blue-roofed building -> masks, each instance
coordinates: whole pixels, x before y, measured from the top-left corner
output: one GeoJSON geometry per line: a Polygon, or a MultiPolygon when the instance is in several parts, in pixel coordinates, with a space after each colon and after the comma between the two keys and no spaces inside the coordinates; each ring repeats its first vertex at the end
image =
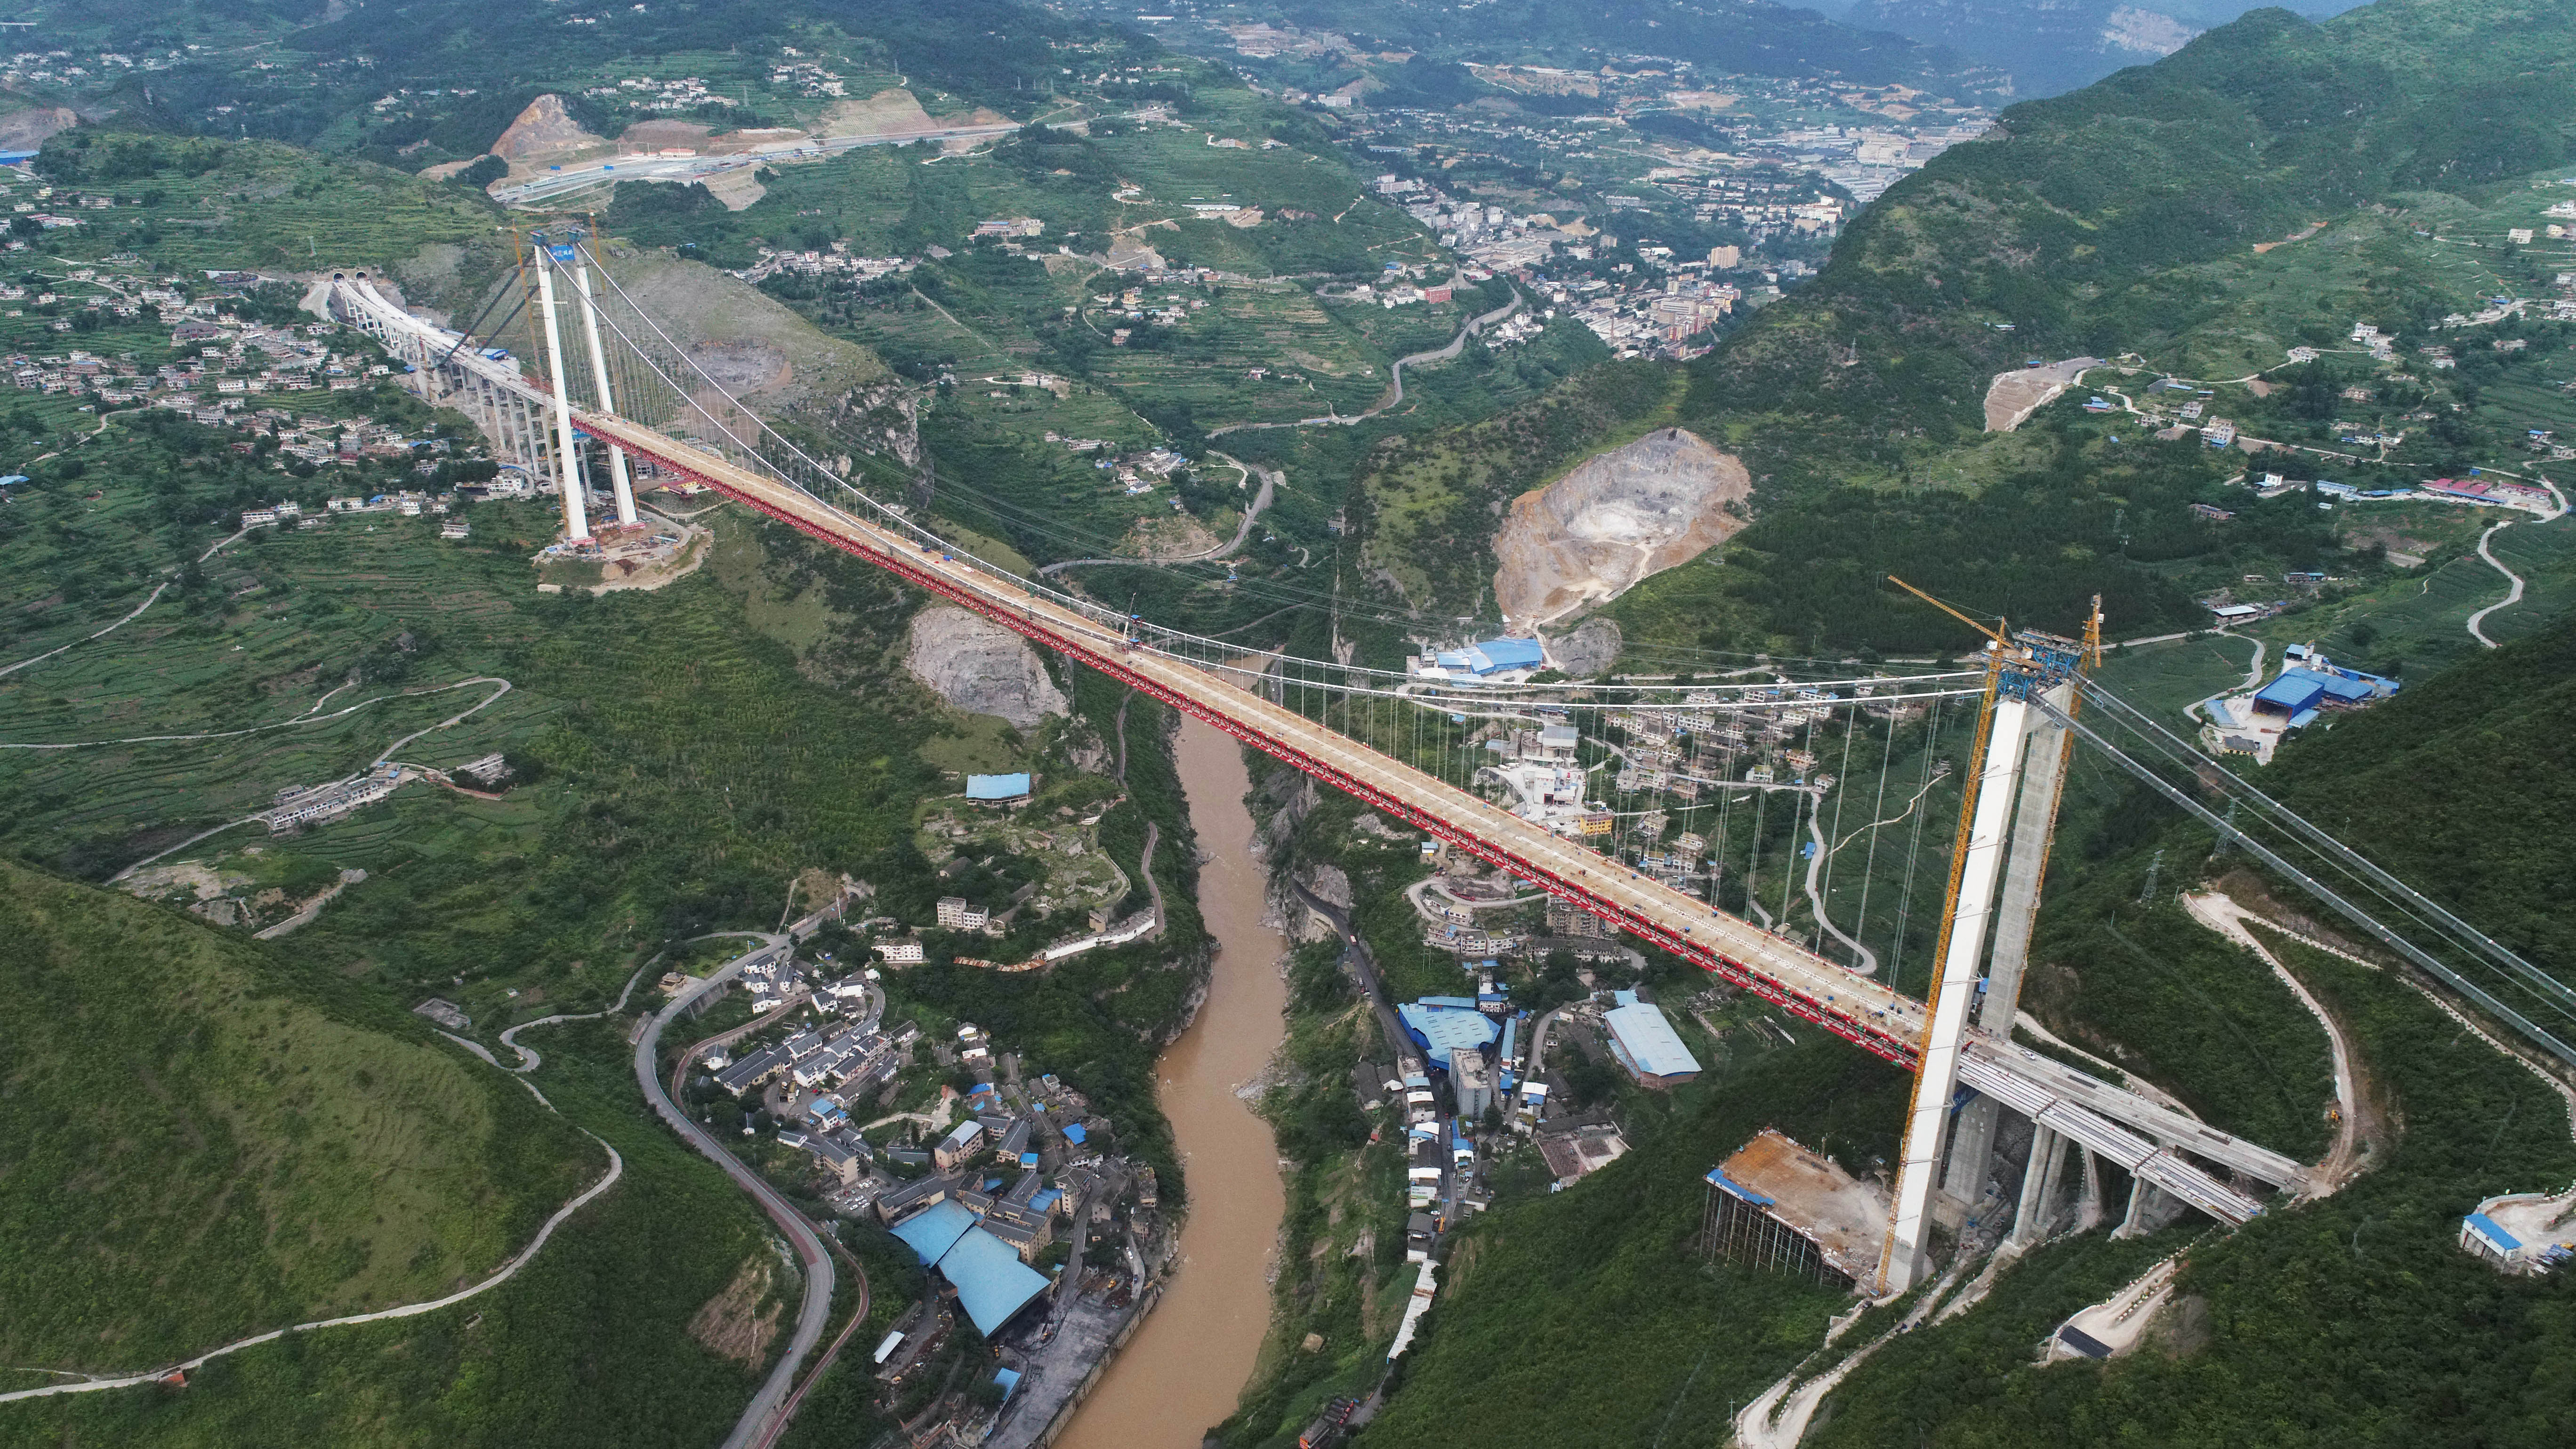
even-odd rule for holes
{"type": "Polygon", "coordinates": [[[1003,803],[1024,800],[1031,794],[1032,782],[1029,773],[986,775],[969,775],[967,779],[966,798],[973,801],[1003,803]]]}
{"type": "Polygon", "coordinates": [[[2502,1267],[2516,1267],[2523,1255],[2524,1245],[2518,1237],[2484,1213],[2472,1213],[2463,1218],[2459,1242],[2460,1246],[2475,1256],[2502,1267]]]}
{"type": "Polygon", "coordinates": [[[890,1231],[910,1247],[924,1266],[936,1265],[964,1234],[975,1228],[977,1220],[971,1211],[951,1198],[895,1225],[890,1231]]]}
{"type": "Polygon", "coordinates": [[[1644,1086],[1664,1089],[1693,1079],[1701,1068],[1659,1008],[1647,1002],[1619,1006],[1603,1015],[1606,1039],[1615,1058],[1644,1086]]]}
{"type": "Polygon", "coordinates": [[[1079,1146],[1087,1142],[1087,1131],[1080,1123],[1073,1123],[1065,1126],[1062,1130],[1066,1142],[1079,1146]]]}
{"type": "Polygon", "coordinates": [[[2291,729],[2307,725],[2325,710],[2359,708],[2398,691],[2398,681],[2351,670],[2336,668],[2312,651],[2299,663],[2284,668],[2279,677],[2253,695],[2251,706],[2255,714],[2285,719],[2291,729]]]}
{"type": "Polygon", "coordinates": [[[1473,999],[1428,997],[1398,1006],[1398,1014],[1409,1035],[1424,1049],[1429,1061],[1436,1066],[1445,1066],[1453,1050],[1480,1050],[1496,1039],[1498,1029],[1493,1019],[1477,1009],[1473,999]]]}
{"type": "Polygon", "coordinates": [[[2257,709],[2267,713],[2296,716],[2328,701],[2355,703],[2372,697],[2373,691],[2367,684],[2303,667],[2290,667],[2255,695],[2257,709]]]}
{"type": "Polygon", "coordinates": [[[961,1235],[937,1262],[938,1271],[956,1289],[960,1303],[980,1333],[989,1338],[1046,1289],[1049,1280],[1026,1265],[1009,1245],[977,1227],[961,1235]]]}
{"type": "Polygon", "coordinates": [[[1465,665],[1471,673],[1481,676],[1509,670],[1542,668],[1545,662],[1543,647],[1534,639],[1499,638],[1471,645],[1464,651],[1465,665]]]}
{"type": "Polygon", "coordinates": [[[997,1370],[993,1380],[1003,1391],[1003,1398],[1006,1403],[1021,1381],[1022,1375],[1017,1371],[1005,1367],[997,1370]]]}

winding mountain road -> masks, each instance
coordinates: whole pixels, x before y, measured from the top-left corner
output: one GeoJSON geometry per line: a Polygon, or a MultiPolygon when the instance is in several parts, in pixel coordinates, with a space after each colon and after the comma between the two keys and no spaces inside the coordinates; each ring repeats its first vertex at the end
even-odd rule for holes
{"type": "Polygon", "coordinates": [[[1107,565],[1167,566],[1184,563],[1214,561],[1232,556],[1244,547],[1259,516],[1271,506],[1277,487],[1285,481],[1281,470],[1243,463],[1229,455],[1211,451],[1211,456],[1260,479],[1260,488],[1243,517],[1232,540],[1213,549],[1191,554],[1158,558],[1088,558],[1062,561],[1042,566],[1036,572],[1041,576],[1050,577],[1072,567],[1107,565]]]}
{"type": "Polygon", "coordinates": [[[2484,632],[2483,624],[2488,617],[2521,601],[2525,591],[2525,581],[2497,559],[2490,549],[2490,542],[2495,535],[2511,525],[2513,520],[2507,519],[2491,526],[2482,533],[2477,550],[2479,557],[2505,577],[2510,587],[2505,598],[2472,614],[2466,622],[2467,633],[2483,647],[2493,649],[2501,646],[2484,632]]]}
{"type": "MultiPolygon", "coordinates": [[[[166,580],[154,588],[133,610],[97,631],[41,654],[0,667],[0,676],[5,676],[61,654],[75,647],[115,631],[147,611],[170,586],[171,581],[166,580]]],[[[203,563],[221,550],[245,537],[251,530],[246,527],[214,543],[198,556],[197,562],[203,563]]],[[[105,430],[107,420],[102,418],[99,431],[105,430]]]]}
{"type": "MultiPolygon", "coordinates": [[[[617,1183],[623,1175],[623,1157],[603,1139],[584,1131],[607,1155],[608,1167],[600,1178],[552,1214],[525,1247],[484,1280],[439,1298],[374,1311],[297,1324],[237,1340],[182,1362],[135,1374],[96,1377],[0,1394],[0,1402],[136,1386],[157,1382],[197,1369],[211,1361],[294,1334],[401,1319],[439,1311],[481,1295],[509,1281],[539,1253],[562,1223],[617,1183]]],[[[440,1032],[497,1067],[499,1063],[478,1044],[440,1032]]],[[[552,1104],[538,1091],[537,1100],[553,1112],[552,1104]]]]}
{"type": "Polygon", "coordinates": [[[516,1041],[517,1034],[528,1029],[567,1022],[596,1019],[623,1012],[634,988],[649,967],[639,967],[629,980],[614,1003],[600,1011],[575,1014],[558,1014],[532,1020],[504,1030],[498,1039],[521,1059],[519,1066],[503,1068],[521,1074],[532,1073],[542,1064],[540,1054],[516,1041]]]}
{"type": "Polygon", "coordinates": [[[1238,431],[1289,429],[1316,426],[1350,426],[1364,422],[1400,405],[1404,398],[1402,370],[1409,365],[1454,359],[1462,352],[1465,341],[1489,323],[1500,320],[1521,309],[1526,300],[1516,291],[1510,304],[1466,319],[1446,346],[1397,358],[1390,366],[1390,385],[1378,403],[1361,413],[1344,417],[1336,413],[1288,422],[1245,422],[1225,425],[1208,431],[1211,438],[1238,431]]]}
{"type": "Polygon", "coordinates": [[[2265,944],[2247,929],[2247,921],[2268,926],[2272,923],[2248,911],[2226,894],[2185,892],[2180,899],[2188,914],[2200,924],[2259,958],[2317,1021],[2328,1039],[2337,1103],[2337,1132],[2328,1154],[2308,1175],[2301,1196],[2311,1198],[2330,1195],[2360,1171],[2373,1125],[2359,1082],[2354,1053],[2342,1025],[2265,944]]]}
{"type": "Polygon", "coordinates": [[[637,1082],[657,1116],[720,1169],[759,1204],[796,1251],[803,1268],[805,1294],[789,1344],[723,1444],[723,1449],[750,1449],[773,1436],[781,1423],[799,1368],[816,1347],[831,1314],[831,1303],[837,1280],[831,1257],[813,1227],[763,1177],[749,1169],[671,1099],[658,1070],[658,1046],[663,1031],[701,998],[738,976],[746,965],[767,959],[788,947],[781,940],[743,954],[683,991],[653,1017],[637,1040],[633,1059],[637,1082]]]}

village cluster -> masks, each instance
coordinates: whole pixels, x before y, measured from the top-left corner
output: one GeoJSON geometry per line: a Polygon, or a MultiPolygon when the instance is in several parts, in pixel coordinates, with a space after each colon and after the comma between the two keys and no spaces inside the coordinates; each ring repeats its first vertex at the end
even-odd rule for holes
{"type": "MultiPolygon", "coordinates": [[[[998,1352],[1007,1389],[1032,1378],[1040,1423],[1088,1371],[1167,1265],[1170,1245],[1155,1169],[1122,1149],[1114,1124],[1060,1078],[1029,1066],[971,1022],[927,1035],[917,1021],[887,1022],[887,998],[875,968],[834,977],[828,954],[808,968],[780,954],[747,964],[738,975],[751,994],[757,1030],[696,1057],[690,1099],[710,1121],[723,1100],[745,1134],[804,1157],[804,1170],[832,1212],[881,1224],[932,1274],[935,1291],[904,1313],[869,1353],[877,1379],[897,1386],[934,1361],[962,1318],[998,1352]]],[[[661,983],[666,993],[684,992],[691,980],[675,973],[661,983]]]]}

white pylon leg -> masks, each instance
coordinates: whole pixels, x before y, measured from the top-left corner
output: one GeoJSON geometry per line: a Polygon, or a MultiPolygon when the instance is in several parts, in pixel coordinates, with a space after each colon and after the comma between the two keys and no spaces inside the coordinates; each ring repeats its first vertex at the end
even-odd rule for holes
{"type": "Polygon", "coordinates": [[[544,337],[553,381],[552,400],[566,541],[579,544],[590,541],[575,435],[570,414],[549,246],[541,242],[536,249],[537,267],[544,337]]]}
{"type": "Polygon", "coordinates": [[[1963,1037],[1969,1025],[1969,1007],[1992,911],[2023,748],[2027,705],[2017,698],[1998,699],[1989,727],[1984,759],[1973,785],[1976,793],[1969,837],[1960,868],[1958,895],[1932,999],[1911,1114],[1907,1125],[1887,1257],[1882,1266],[1882,1285],[1891,1294],[1912,1286],[1929,1241],[1929,1199],[1937,1177],[1963,1037]]]}
{"type": "MultiPolygon", "coordinates": [[[[588,263],[576,254],[571,267],[580,301],[583,326],[600,410],[604,414],[614,414],[615,405],[595,310],[588,263]]],[[[631,525],[638,521],[624,450],[612,443],[608,445],[609,470],[618,524],[631,525]]]]}

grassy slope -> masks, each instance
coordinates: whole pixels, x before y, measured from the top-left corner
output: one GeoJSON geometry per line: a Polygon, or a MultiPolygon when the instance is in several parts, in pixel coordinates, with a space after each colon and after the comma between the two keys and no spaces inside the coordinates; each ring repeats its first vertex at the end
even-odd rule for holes
{"type": "MultiPolygon", "coordinates": [[[[636,1104],[622,1022],[550,1028],[538,1082],[567,1117],[616,1145],[627,1166],[621,1183],[565,1225],[528,1269],[497,1290],[442,1313],[290,1339],[232,1356],[193,1374],[185,1391],[129,1390],[42,1400],[0,1408],[0,1441],[73,1446],[165,1445],[170,1449],[245,1449],[284,1442],[357,1446],[564,1446],[568,1449],[675,1449],[717,1441],[731,1427],[758,1371],[713,1357],[689,1336],[690,1318],[724,1289],[742,1265],[774,1254],[766,1224],[744,1198],[636,1104]]],[[[525,1102],[525,1094],[476,1061],[463,1064],[525,1102]]],[[[782,1304],[782,1323],[792,1322],[793,1301],[782,1304]]]]}
{"type": "Polygon", "coordinates": [[[164,910],[9,864],[0,864],[0,953],[13,986],[0,1000],[0,1141],[8,1144],[0,1178],[0,1296],[13,1306],[0,1325],[0,1355],[10,1362],[102,1370],[149,1367],[269,1327],[430,1297],[490,1272],[604,1164],[596,1151],[495,1073],[408,1033],[397,1037],[341,992],[329,1007],[260,948],[164,910]]]}

